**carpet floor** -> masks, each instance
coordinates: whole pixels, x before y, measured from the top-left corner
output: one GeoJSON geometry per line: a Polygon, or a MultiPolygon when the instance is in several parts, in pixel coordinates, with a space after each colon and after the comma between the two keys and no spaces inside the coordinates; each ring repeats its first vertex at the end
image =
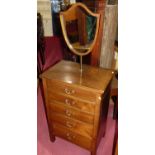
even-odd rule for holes
{"type": "MultiPolygon", "coordinates": [[[[43,102],[40,89],[38,89],[37,102],[38,102],[37,111],[37,130],[38,128],[37,137],[37,155],[80,155],[90,155],[90,153],[89,151],[78,146],[62,139],[57,137],[56,136],[56,141],[53,143],[51,142],[49,137],[47,123],[44,110],[43,102]]],[[[113,115],[113,103],[111,99],[110,101],[108,115],[107,121],[106,132],[105,136],[102,138],[97,150],[97,155],[112,155],[112,151],[114,135],[115,127],[115,119],[114,121],[112,117],[113,115]]]]}

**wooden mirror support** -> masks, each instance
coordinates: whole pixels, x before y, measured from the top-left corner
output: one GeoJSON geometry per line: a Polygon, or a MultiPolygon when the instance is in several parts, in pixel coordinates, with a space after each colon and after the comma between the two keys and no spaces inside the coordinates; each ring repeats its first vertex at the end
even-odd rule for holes
{"type": "MultiPolygon", "coordinates": [[[[82,72],[82,57],[90,53],[93,49],[96,42],[99,29],[100,14],[96,13],[94,13],[85,6],[84,4],[80,3],[75,3],[66,11],[60,12],[60,21],[64,38],[67,45],[72,52],[77,55],[80,56],[80,68],[82,72]],[[71,43],[67,34],[66,25],[66,23],[74,20],[78,20],[78,12],[79,8],[83,10],[89,15],[96,18],[96,28],[93,40],[89,43],[85,45],[81,45],[78,43],[71,43]]],[[[82,28],[83,24],[79,25],[78,26],[82,28]]]]}

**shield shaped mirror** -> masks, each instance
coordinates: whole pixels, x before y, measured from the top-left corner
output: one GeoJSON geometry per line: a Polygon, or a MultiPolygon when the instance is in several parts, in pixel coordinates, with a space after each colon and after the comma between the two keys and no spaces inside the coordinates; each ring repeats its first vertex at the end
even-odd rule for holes
{"type": "Polygon", "coordinates": [[[66,43],[70,50],[77,55],[81,56],[80,57],[81,71],[82,71],[82,56],[86,55],[90,53],[94,47],[97,38],[99,26],[99,21],[100,15],[89,10],[84,4],[80,3],[75,3],[66,11],[60,12],[60,19],[63,35],[66,43]]]}

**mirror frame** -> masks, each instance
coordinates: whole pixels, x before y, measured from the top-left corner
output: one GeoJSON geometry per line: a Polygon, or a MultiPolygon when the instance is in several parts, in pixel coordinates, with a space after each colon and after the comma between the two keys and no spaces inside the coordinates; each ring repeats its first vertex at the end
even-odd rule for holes
{"type": "Polygon", "coordinates": [[[60,12],[60,21],[62,29],[63,35],[67,45],[71,51],[75,54],[80,55],[78,56],[83,56],[89,54],[92,50],[93,49],[97,39],[99,28],[100,14],[98,13],[94,13],[85,6],[84,4],[80,3],[76,3],[72,5],[71,6],[67,11],[60,12]],[[90,45],[90,47],[88,48],[86,52],[82,52],[82,51],[80,52],[74,48],[75,47],[71,44],[67,35],[66,28],[66,21],[73,20],[75,19],[76,13],[76,8],[77,8],[80,7],[83,9],[90,15],[97,18],[95,35],[94,39],[90,45]]]}

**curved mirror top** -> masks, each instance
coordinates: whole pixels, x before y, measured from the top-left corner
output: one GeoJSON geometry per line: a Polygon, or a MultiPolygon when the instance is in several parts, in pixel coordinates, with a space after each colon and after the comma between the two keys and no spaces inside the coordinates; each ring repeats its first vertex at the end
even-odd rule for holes
{"type": "Polygon", "coordinates": [[[84,4],[80,3],[75,3],[77,4],[73,4],[67,11],[61,12],[60,13],[60,18],[63,34],[64,37],[67,44],[71,51],[80,56],[86,55],[91,52],[95,44],[95,43],[97,36],[99,24],[99,14],[94,13],[89,10],[84,4]]]}

